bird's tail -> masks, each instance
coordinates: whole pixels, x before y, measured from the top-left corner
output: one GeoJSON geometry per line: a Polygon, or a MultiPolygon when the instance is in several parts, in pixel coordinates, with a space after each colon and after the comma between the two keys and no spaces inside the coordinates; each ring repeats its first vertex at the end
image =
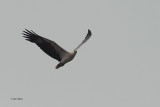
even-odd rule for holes
{"type": "Polygon", "coordinates": [[[36,33],[31,30],[32,31],[30,31],[26,29],[25,28],[25,32],[24,30],[22,34],[25,35],[23,37],[27,38],[25,39],[31,42],[36,43],[39,37],[36,33]]]}
{"type": "Polygon", "coordinates": [[[57,69],[63,66],[65,64],[60,63],[56,66],[56,70],[57,69]]]}

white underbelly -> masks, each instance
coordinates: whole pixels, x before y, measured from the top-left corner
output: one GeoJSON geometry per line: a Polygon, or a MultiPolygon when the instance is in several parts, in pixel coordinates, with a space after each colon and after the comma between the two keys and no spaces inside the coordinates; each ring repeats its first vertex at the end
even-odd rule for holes
{"type": "Polygon", "coordinates": [[[71,54],[66,54],[68,55],[65,55],[63,59],[60,61],[65,64],[66,63],[70,61],[74,58],[75,55],[71,54]]]}

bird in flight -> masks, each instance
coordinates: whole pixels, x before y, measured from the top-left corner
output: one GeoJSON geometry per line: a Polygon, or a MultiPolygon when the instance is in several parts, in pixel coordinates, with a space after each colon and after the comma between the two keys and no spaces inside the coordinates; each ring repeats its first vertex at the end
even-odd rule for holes
{"type": "Polygon", "coordinates": [[[88,32],[85,38],[73,51],[74,52],[68,52],[61,47],[56,43],[53,41],[48,39],[41,36],[40,36],[31,30],[30,31],[26,29],[25,29],[22,34],[25,35],[22,37],[25,37],[27,41],[29,41],[33,43],[34,43],[48,55],[53,58],[59,61],[60,63],[56,66],[56,70],[57,69],[63,66],[68,62],[72,60],[74,59],[72,58],[74,58],[76,54],[78,49],[90,38],[92,34],[90,30],[88,28],[88,32]]]}

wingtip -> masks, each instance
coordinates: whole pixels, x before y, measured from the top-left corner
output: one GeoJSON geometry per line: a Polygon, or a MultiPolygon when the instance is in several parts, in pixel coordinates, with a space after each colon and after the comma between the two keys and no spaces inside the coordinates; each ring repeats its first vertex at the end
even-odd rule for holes
{"type": "Polygon", "coordinates": [[[25,31],[30,31],[27,29],[25,29],[25,31]]]}
{"type": "Polygon", "coordinates": [[[88,29],[88,35],[92,35],[92,33],[90,29],[88,29]]]}

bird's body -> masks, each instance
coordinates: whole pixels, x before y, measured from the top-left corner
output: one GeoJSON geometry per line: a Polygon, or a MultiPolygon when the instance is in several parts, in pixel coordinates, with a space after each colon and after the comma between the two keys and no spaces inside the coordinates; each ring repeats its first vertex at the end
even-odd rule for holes
{"type": "Polygon", "coordinates": [[[77,52],[78,51],[73,51],[75,52],[70,52],[65,54],[63,58],[62,58],[60,62],[56,67],[56,69],[57,69],[62,66],[68,62],[70,62],[72,59],[73,61],[73,59],[75,56],[77,52]]]}
{"type": "Polygon", "coordinates": [[[60,63],[56,66],[56,70],[57,69],[73,59],[75,56],[77,52],[77,49],[89,39],[91,35],[91,31],[89,30],[88,29],[88,33],[86,37],[78,47],[72,52],[68,52],[62,48],[56,43],[55,42],[40,36],[35,33],[36,32],[30,31],[26,29],[27,30],[23,31],[23,35],[26,35],[22,37],[24,37],[29,41],[36,44],[38,46],[47,54],[51,57],[59,61],[60,63]]]}

